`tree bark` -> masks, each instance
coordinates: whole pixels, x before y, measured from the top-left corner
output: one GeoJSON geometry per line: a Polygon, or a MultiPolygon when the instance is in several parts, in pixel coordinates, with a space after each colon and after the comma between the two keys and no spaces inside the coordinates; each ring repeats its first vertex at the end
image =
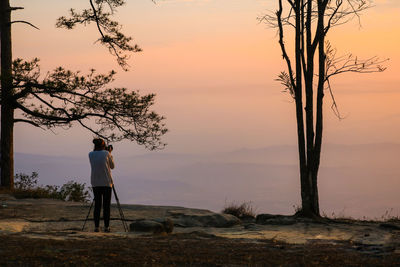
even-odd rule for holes
{"type": "Polygon", "coordinates": [[[326,8],[328,1],[318,1],[318,24],[317,28],[318,48],[318,67],[319,65],[318,74],[317,96],[316,111],[316,131],[314,153],[314,158],[312,167],[313,190],[312,194],[314,201],[315,211],[319,213],[319,199],[317,179],[320,163],[320,158],[322,145],[323,123],[323,100],[324,94],[325,76],[325,66],[326,62],[325,47],[324,16],[326,8]]]}
{"type": "Polygon", "coordinates": [[[12,75],[12,53],[11,30],[11,10],[9,0],[0,0],[0,20],[1,42],[1,186],[12,189],[14,184],[14,162],[13,139],[14,113],[14,108],[12,96],[13,96],[12,75]]]}
{"type": "MultiPolygon", "coordinates": [[[[300,174],[302,208],[300,216],[310,216],[311,212],[310,208],[312,203],[310,181],[308,174],[308,159],[309,149],[308,144],[310,120],[306,120],[306,128],[304,127],[303,94],[303,76],[302,78],[303,68],[306,72],[306,66],[303,61],[304,57],[304,29],[303,25],[304,21],[303,16],[304,9],[302,3],[304,1],[296,0],[295,2],[294,11],[296,16],[295,35],[295,48],[296,80],[295,93],[296,115],[297,127],[299,156],[300,174]],[[307,136],[307,142],[305,141],[307,136]]],[[[307,103],[308,103],[308,91],[305,90],[307,103]]],[[[306,118],[309,113],[306,108],[306,118]]]]}
{"type": "MultiPolygon", "coordinates": [[[[300,163],[301,194],[302,200],[302,208],[298,215],[308,217],[320,217],[319,206],[318,186],[317,182],[321,150],[322,132],[322,110],[323,90],[325,73],[324,72],[325,58],[320,54],[324,52],[324,45],[319,43],[324,42],[323,24],[324,12],[320,1],[318,1],[319,12],[317,30],[314,39],[312,37],[312,23],[313,1],[308,1],[306,5],[302,4],[300,9],[296,13],[296,40],[303,39],[303,46],[296,45],[296,58],[302,58],[303,73],[300,73],[300,68],[297,69],[296,74],[297,81],[300,86],[299,91],[304,89],[305,95],[305,119],[303,116],[297,116],[297,124],[305,122],[306,127],[302,129],[298,128],[298,137],[303,136],[303,141],[299,143],[299,147],[302,146],[305,160],[300,163]],[[319,81],[317,95],[316,111],[314,108],[314,72],[315,54],[317,45],[320,45],[319,50],[319,59],[316,65],[319,67],[319,81]],[[304,87],[301,83],[301,74],[304,75],[304,87]],[[315,112],[316,119],[314,122],[314,113],[315,112]]],[[[303,108],[302,103],[298,105],[296,100],[297,109],[303,108]]],[[[296,99],[300,102],[302,100],[296,99]]]]}

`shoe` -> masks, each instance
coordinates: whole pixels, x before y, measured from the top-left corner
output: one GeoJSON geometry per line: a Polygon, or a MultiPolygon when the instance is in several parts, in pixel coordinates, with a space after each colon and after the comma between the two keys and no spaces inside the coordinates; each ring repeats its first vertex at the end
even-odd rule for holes
{"type": "Polygon", "coordinates": [[[94,232],[99,232],[99,227],[95,227],[94,232]]]}
{"type": "Polygon", "coordinates": [[[110,233],[110,227],[105,227],[104,230],[104,232],[109,233],[110,233]]]}

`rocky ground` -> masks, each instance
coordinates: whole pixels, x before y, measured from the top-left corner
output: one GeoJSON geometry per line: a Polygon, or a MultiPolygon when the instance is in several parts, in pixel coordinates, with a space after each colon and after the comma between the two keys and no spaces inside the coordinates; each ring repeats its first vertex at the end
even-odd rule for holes
{"type": "Polygon", "coordinates": [[[131,205],[121,205],[127,222],[134,231],[124,232],[117,207],[112,207],[111,233],[93,233],[93,221],[89,220],[82,231],[82,228],[91,203],[85,204],[42,199],[29,199],[17,200],[7,195],[0,195],[0,266],[82,266],[89,265],[174,266],[270,266],[400,266],[400,225],[396,222],[328,221],[314,222],[286,216],[263,215],[256,220],[239,221],[235,216],[219,214],[205,210],[171,207],[131,205]],[[165,222],[172,222],[173,228],[171,233],[164,232],[165,222]]]}

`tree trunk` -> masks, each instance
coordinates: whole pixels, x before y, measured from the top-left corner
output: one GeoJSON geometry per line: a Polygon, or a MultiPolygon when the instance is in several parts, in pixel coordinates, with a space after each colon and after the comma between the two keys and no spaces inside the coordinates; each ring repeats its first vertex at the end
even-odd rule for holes
{"type": "Polygon", "coordinates": [[[0,0],[0,20],[1,42],[1,186],[12,189],[14,184],[14,164],[13,141],[14,112],[12,78],[12,57],[11,34],[11,10],[9,0],[0,0]]]}
{"type": "Polygon", "coordinates": [[[313,161],[311,165],[312,173],[312,178],[313,188],[312,195],[315,209],[319,216],[319,200],[317,180],[320,163],[320,158],[322,145],[323,123],[323,99],[324,95],[325,75],[325,66],[326,62],[325,47],[324,18],[325,11],[326,9],[327,1],[318,1],[318,24],[317,29],[316,38],[318,38],[318,67],[319,65],[318,74],[317,99],[316,116],[316,130],[315,143],[313,157],[313,161]]]}
{"type": "MultiPolygon", "coordinates": [[[[317,182],[321,150],[322,132],[322,105],[325,58],[321,56],[318,62],[319,70],[319,82],[318,86],[315,128],[315,133],[314,130],[314,70],[315,47],[313,47],[312,28],[312,23],[313,1],[308,1],[306,5],[302,5],[303,10],[295,15],[300,16],[304,24],[304,29],[301,33],[306,40],[306,50],[302,49],[296,49],[296,56],[301,56],[303,59],[304,72],[303,73],[304,77],[305,105],[305,114],[306,132],[301,134],[306,137],[306,144],[302,144],[306,152],[306,159],[305,167],[300,171],[302,204],[302,208],[298,215],[312,218],[320,216],[319,207],[319,203],[318,186],[317,182]]],[[[323,25],[323,13],[318,13],[318,29],[315,38],[324,42],[323,25]]],[[[318,12],[322,10],[321,2],[318,2],[318,12]]],[[[319,52],[323,51],[324,45],[320,46],[319,52]]],[[[303,123],[303,118],[297,118],[298,124],[300,119],[303,123]]],[[[299,28],[299,24],[295,26],[296,30],[299,28]]],[[[297,76],[299,76],[299,72],[296,72],[297,76]]]]}

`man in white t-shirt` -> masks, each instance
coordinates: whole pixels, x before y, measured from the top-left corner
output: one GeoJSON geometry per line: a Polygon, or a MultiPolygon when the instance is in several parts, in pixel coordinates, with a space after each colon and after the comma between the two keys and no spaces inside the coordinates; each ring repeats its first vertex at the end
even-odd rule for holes
{"type": "Polygon", "coordinates": [[[94,197],[95,205],[94,212],[95,232],[99,232],[100,215],[101,207],[103,205],[104,232],[110,232],[109,222],[110,218],[111,190],[112,190],[113,182],[111,173],[111,169],[114,169],[114,163],[113,158],[111,154],[111,149],[107,150],[103,139],[97,138],[93,140],[94,146],[94,150],[89,153],[89,157],[91,168],[91,184],[93,188],[94,197]]]}

